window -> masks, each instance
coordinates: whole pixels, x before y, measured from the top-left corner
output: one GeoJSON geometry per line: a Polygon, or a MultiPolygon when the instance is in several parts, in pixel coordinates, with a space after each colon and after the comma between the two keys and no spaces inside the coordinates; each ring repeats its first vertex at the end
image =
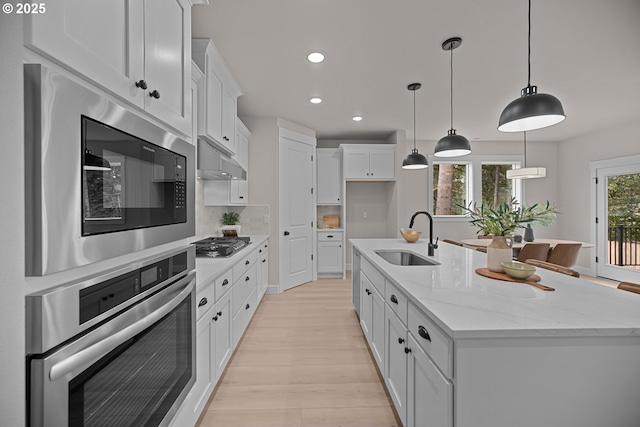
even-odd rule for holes
{"type": "Polygon", "coordinates": [[[471,155],[454,160],[443,161],[430,156],[429,160],[431,168],[429,191],[430,209],[436,216],[443,218],[461,218],[465,215],[461,206],[468,206],[475,203],[493,205],[510,201],[513,196],[518,200],[522,199],[521,180],[510,180],[506,178],[506,171],[520,166],[523,156],[513,155],[471,155]]]}

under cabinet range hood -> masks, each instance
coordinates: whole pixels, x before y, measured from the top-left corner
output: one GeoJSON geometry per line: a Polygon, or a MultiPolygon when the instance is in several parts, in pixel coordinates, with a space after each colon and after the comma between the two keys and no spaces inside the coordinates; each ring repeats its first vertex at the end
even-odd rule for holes
{"type": "Polygon", "coordinates": [[[197,177],[206,180],[227,180],[231,179],[246,180],[247,173],[243,167],[236,161],[214,148],[205,141],[198,139],[197,172],[197,177]]]}

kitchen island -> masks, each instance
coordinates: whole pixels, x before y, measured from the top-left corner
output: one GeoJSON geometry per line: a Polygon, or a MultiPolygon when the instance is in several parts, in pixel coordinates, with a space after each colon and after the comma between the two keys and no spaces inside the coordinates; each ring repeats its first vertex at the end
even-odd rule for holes
{"type": "Polygon", "coordinates": [[[550,271],[537,270],[543,284],[553,287],[555,291],[543,291],[530,285],[496,280],[478,275],[475,270],[486,266],[486,254],[441,242],[433,257],[427,257],[427,243],[423,240],[410,244],[401,239],[353,239],[353,299],[364,333],[397,411],[405,426],[507,427],[550,426],[636,427],[640,425],[640,313],[640,296],[550,271]],[[409,251],[436,262],[440,265],[405,266],[389,263],[375,251],[409,251]]]}

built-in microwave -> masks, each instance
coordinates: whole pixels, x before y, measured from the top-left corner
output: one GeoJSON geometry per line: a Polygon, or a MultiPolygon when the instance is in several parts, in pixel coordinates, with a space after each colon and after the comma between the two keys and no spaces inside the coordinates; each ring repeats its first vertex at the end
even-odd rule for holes
{"type": "Polygon", "coordinates": [[[195,232],[195,147],[187,142],[67,75],[39,64],[25,64],[26,252],[26,275],[44,275],[62,271],[193,236],[195,232]]]}

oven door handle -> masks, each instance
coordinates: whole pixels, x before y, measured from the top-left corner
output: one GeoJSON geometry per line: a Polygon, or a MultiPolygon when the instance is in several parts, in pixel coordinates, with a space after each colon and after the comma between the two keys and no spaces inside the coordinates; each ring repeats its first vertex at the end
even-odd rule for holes
{"type": "Polygon", "coordinates": [[[50,380],[54,381],[83,366],[94,363],[106,354],[120,345],[147,329],[173,310],[181,303],[188,294],[192,292],[195,286],[194,272],[182,280],[187,283],[180,288],[172,290],[172,294],[178,294],[167,303],[143,318],[112,335],[68,357],[52,366],[49,373],[50,380]]]}

